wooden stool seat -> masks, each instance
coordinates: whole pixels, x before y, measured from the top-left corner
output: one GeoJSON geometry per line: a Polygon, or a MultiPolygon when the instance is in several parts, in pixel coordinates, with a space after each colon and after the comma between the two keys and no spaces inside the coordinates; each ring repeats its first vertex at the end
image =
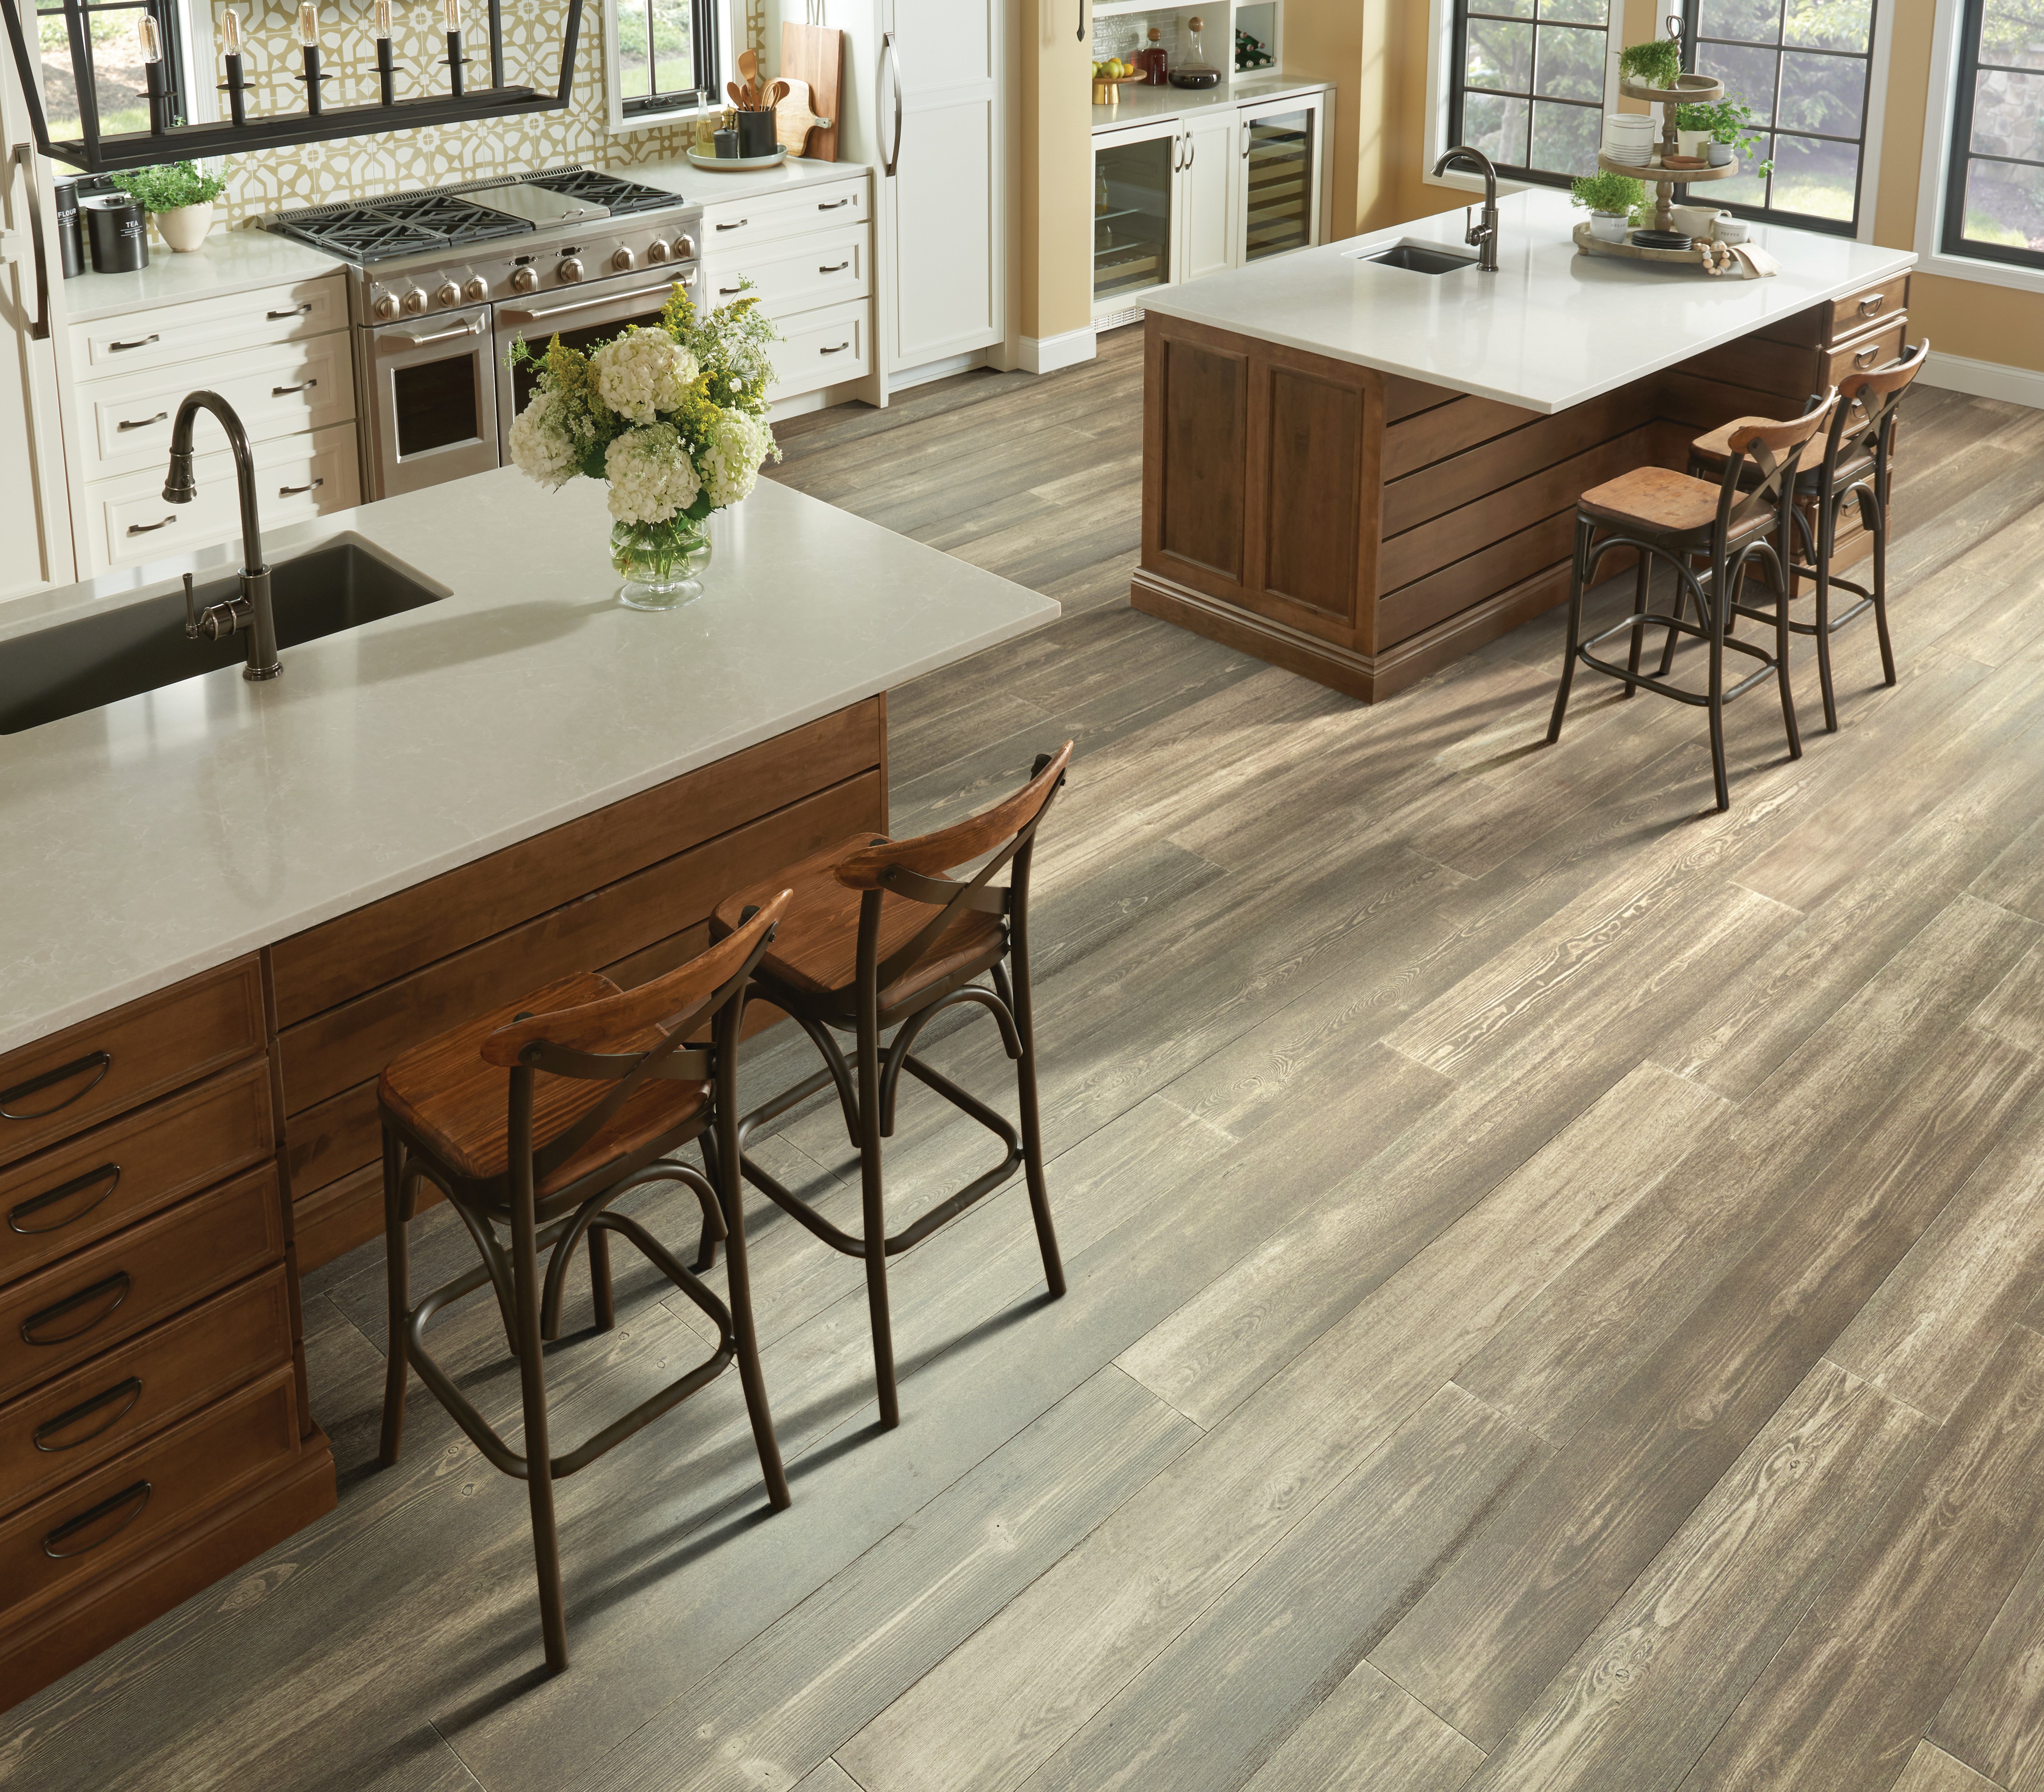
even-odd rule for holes
{"type": "Polygon", "coordinates": [[[1716,518],[1720,487],[1666,467],[1646,466],[1635,469],[1581,494],[1578,512],[1599,522],[1616,527],[1671,536],[1708,533],[1716,518]]]}
{"type": "MultiPolygon", "coordinates": [[[[780,888],[793,890],[793,902],[760,967],[767,979],[820,1001],[847,994],[855,983],[863,891],[840,881],[836,869],[854,854],[892,843],[886,836],[866,832],[850,836],[785,869],[752,890],[728,898],[714,911],[714,927],[733,931],[746,905],[759,905],[780,888]]],[[[1006,948],[1005,926],[999,915],[966,911],[917,954],[912,963],[878,993],[883,1023],[939,981],[978,975],[1001,961],[1006,948]]],[[[926,904],[882,892],[878,954],[883,962],[924,927],[932,917],[926,904]]]]}
{"type": "MultiPolygon", "coordinates": [[[[460,1176],[481,1184],[506,1177],[509,1163],[507,1106],[510,1070],[484,1061],[481,1050],[485,1038],[527,1013],[552,1013],[621,993],[618,985],[597,973],[572,974],[427,1041],[394,1060],[382,1075],[379,1099],[439,1160],[460,1176]]],[[[622,1161],[684,1124],[709,1099],[707,1082],[663,1080],[644,1084],[586,1145],[538,1181],[535,1192],[541,1199],[575,1184],[613,1161],[622,1161]]],[[[536,1084],[533,1103],[534,1144],[540,1148],[559,1136],[608,1096],[609,1084],[549,1076],[536,1084]]],[[[616,1043],[620,1050],[641,1052],[658,1047],[666,1038],[656,1026],[641,1029],[616,1043]]]]}

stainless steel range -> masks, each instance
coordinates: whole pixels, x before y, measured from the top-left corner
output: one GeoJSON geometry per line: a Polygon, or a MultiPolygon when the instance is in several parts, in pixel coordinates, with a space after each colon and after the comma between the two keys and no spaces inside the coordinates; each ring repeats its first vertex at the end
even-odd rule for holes
{"type": "Polygon", "coordinates": [[[364,497],[382,497],[504,465],[509,427],[532,389],[532,375],[509,366],[509,348],[521,339],[583,344],[657,318],[676,282],[694,291],[699,207],[671,193],[577,167],[282,213],[266,221],[267,228],[348,260],[364,497]]]}

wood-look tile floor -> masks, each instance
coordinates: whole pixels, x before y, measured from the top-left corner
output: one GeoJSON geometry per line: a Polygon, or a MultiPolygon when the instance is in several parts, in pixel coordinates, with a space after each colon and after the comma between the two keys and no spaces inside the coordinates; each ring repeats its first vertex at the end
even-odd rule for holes
{"type": "MultiPolygon", "coordinates": [[[[1584,690],[1558,748],[1541,746],[1558,657],[1557,618],[1533,624],[1384,705],[1367,708],[1127,610],[1138,522],[1139,355],[1126,332],[1093,365],[1043,381],[987,374],[786,428],[787,481],[1063,599],[1058,625],[895,694],[893,771],[897,828],[954,817],[1018,781],[1035,752],[1075,736],[1078,760],[1039,857],[1040,1026],[1051,1176],[1071,1289],[1048,1303],[1021,1195],[1002,1193],[899,1263],[894,1283],[906,1422],[876,1433],[859,1272],[770,1210],[755,1213],[766,1364],[797,1501],[768,1519],[734,1377],[561,1489],[574,1668],[541,1675],[524,1500],[415,1388],[402,1464],[374,1468],[383,1290],[375,1247],[309,1279],[313,1401],[343,1465],[336,1514],[0,1721],[0,1780],[30,1787],[428,1792],[802,1786],[804,1792],[1794,1788],[1796,1792],[2032,1792],[2044,1770],[2044,413],[1927,390],[1911,400],[1893,562],[1900,685],[1883,688],[1868,627],[1840,639],[1841,734],[1822,732],[1807,643],[1799,666],[1807,754],[1788,762],[1768,691],[1733,712],[1734,808],[1717,815],[1696,712],[1584,690]]],[[[633,1273],[615,1333],[565,1341],[551,1364],[563,1437],[669,1376],[704,1347],[699,1320],[633,1273]]],[[[888,1174],[900,1203],[965,1180],[984,1137],[928,1099],[905,1106],[888,1174]]],[[[848,1216],[857,1184],[841,1127],[809,1110],[764,1144],[771,1165],[848,1216]]],[[[488,1314],[471,1304],[440,1335],[475,1397],[501,1418],[517,1403],[488,1314]]],[[[984,1023],[932,1048],[955,1076],[1009,1096],[984,1023]]],[[[422,1276],[470,1249],[444,1212],[421,1228],[422,1276]]],[[[770,1036],[747,1075],[762,1090],[799,1054],[770,1036]]],[[[690,1238],[682,1203],[643,1207],[690,1238]]]]}

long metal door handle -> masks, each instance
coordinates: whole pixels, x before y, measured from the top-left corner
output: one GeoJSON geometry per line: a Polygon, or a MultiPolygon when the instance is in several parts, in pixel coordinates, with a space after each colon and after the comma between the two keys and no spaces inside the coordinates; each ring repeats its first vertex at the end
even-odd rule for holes
{"type": "Polygon", "coordinates": [[[465,336],[474,336],[480,334],[483,327],[482,320],[478,318],[456,328],[421,336],[402,332],[394,332],[415,347],[423,347],[465,336]]]}
{"type": "MultiPolygon", "coordinates": [[[[503,314],[507,320],[518,319],[535,322],[599,305],[665,295],[676,282],[668,282],[659,286],[635,290],[628,293],[606,294],[540,309],[508,311],[503,314]]],[[[678,277],[679,283],[686,284],[686,274],[678,277]]]]}
{"type": "Polygon", "coordinates": [[[153,333],[144,338],[131,341],[112,341],[108,344],[109,352],[121,352],[140,349],[157,343],[160,340],[159,333],[153,333]]]}
{"type": "Polygon", "coordinates": [[[1082,44],[1085,39],[1085,0],[1079,0],[1078,29],[1076,34],[1076,40],[1082,44]]]}
{"type": "Polygon", "coordinates": [[[293,395],[316,387],[318,383],[317,378],[311,378],[294,386],[280,386],[272,387],[272,396],[293,395]]]}
{"type": "Polygon", "coordinates": [[[51,333],[49,317],[49,283],[40,205],[33,182],[33,145],[25,142],[14,146],[12,157],[24,175],[29,211],[30,247],[35,265],[36,312],[29,334],[33,340],[48,340],[51,333]]]}
{"type": "Polygon", "coordinates": [[[278,495],[281,497],[304,494],[321,489],[324,484],[324,478],[317,478],[304,485],[294,486],[286,485],[279,487],[278,495]]]}
{"type": "Polygon", "coordinates": [[[899,54],[893,33],[887,33],[883,36],[882,59],[889,73],[893,105],[893,132],[892,146],[884,161],[884,175],[891,178],[897,175],[904,125],[904,95],[901,76],[899,54]]]}
{"type": "Polygon", "coordinates": [[[266,313],[266,320],[281,320],[296,317],[309,315],[313,309],[313,302],[308,301],[296,307],[279,310],[272,310],[266,313]]]}
{"type": "Polygon", "coordinates": [[[126,534],[131,536],[156,531],[176,523],[177,518],[172,515],[156,524],[144,525],[130,524],[127,527],[126,534]]]}
{"type": "Polygon", "coordinates": [[[0,1092],[0,1119],[18,1120],[39,1119],[58,1111],[90,1092],[109,1073],[113,1060],[111,1053],[97,1049],[71,1062],[0,1092]],[[20,1111],[19,1104],[24,1099],[55,1088],[90,1071],[95,1073],[90,1081],[48,1106],[20,1111]]]}
{"type": "Polygon", "coordinates": [[[121,420],[116,424],[117,432],[122,432],[151,427],[167,419],[169,414],[167,411],[160,411],[150,418],[143,420],[121,420]]]}
{"type": "Polygon", "coordinates": [[[1197,145],[1197,139],[1189,133],[1186,139],[1186,167],[1189,171],[1193,165],[1196,159],[1197,145]]]}

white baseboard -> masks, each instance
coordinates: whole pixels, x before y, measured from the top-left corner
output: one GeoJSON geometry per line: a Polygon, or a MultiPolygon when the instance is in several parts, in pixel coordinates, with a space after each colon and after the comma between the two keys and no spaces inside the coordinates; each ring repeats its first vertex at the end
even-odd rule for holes
{"type": "Polygon", "coordinates": [[[1933,348],[1921,378],[1926,386],[2044,409],[2044,372],[1945,353],[1933,348]]]}
{"type": "Polygon", "coordinates": [[[948,357],[912,368],[895,370],[889,374],[889,390],[897,392],[986,365],[986,351],[982,350],[948,357]]]}
{"type": "Polygon", "coordinates": [[[1019,364],[1024,370],[1037,374],[1046,374],[1091,360],[1097,355],[1095,330],[1091,325],[1042,339],[1024,336],[1019,339],[1019,364]]]}

